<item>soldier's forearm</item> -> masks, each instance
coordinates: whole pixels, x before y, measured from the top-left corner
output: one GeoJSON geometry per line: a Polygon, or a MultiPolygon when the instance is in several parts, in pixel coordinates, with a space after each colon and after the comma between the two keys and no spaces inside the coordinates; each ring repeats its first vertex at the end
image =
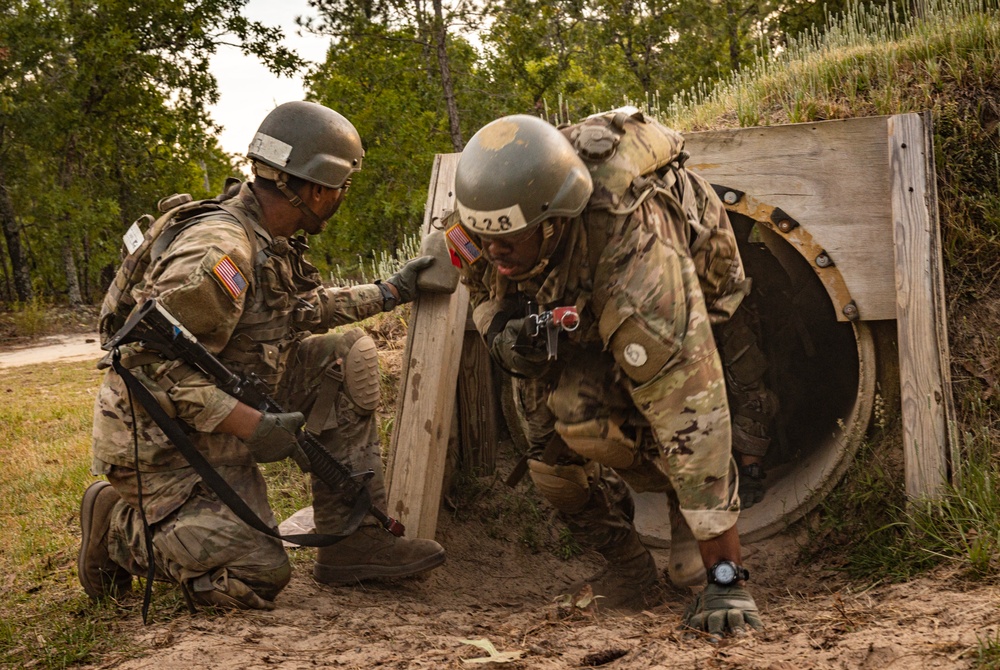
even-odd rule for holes
{"type": "Polygon", "coordinates": [[[230,434],[244,440],[250,437],[260,422],[262,416],[261,412],[239,401],[231,413],[221,422],[217,426],[214,432],[230,434]]]}

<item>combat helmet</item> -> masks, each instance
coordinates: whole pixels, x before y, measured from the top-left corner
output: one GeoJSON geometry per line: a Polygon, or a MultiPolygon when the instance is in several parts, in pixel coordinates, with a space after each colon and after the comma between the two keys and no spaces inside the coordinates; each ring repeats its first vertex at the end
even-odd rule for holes
{"type": "Polygon", "coordinates": [[[546,265],[557,244],[561,231],[560,219],[578,216],[584,210],[594,187],[588,169],[571,144],[560,131],[542,119],[526,115],[513,115],[498,119],[481,128],[470,140],[462,153],[456,169],[455,192],[458,215],[463,226],[483,238],[501,238],[531,229],[539,225],[543,226],[543,240],[536,265],[527,274],[513,279],[523,279],[539,273],[546,265]]]}
{"type": "Polygon", "coordinates": [[[275,172],[290,175],[331,188],[344,188],[353,173],[361,170],[364,152],[359,134],[351,122],[337,112],[322,105],[306,101],[294,101],[279,105],[268,114],[262,122],[249,146],[247,157],[253,161],[255,173],[267,179],[275,179],[275,172]]]}

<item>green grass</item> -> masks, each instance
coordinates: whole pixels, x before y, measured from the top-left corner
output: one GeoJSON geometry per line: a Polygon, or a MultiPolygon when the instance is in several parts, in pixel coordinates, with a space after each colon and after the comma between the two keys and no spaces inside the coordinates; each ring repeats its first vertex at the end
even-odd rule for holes
{"type": "Polygon", "coordinates": [[[0,452],[0,570],[6,579],[0,586],[0,664],[10,667],[41,667],[56,668],[90,660],[121,645],[115,634],[124,616],[115,607],[93,607],[77,582],[75,567],[79,538],[78,513],[81,494],[93,479],[89,474],[90,430],[94,394],[101,375],[90,362],[0,370],[0,443],[5,447],[0,452]]]}
{"type": "Polygon", "coordinates": [[[975,653],[974,663],[976,668],[982,670],[1000,670],[1000,631],[992,636],[982,637],[978,638],[979,643],[975,653]]]}
{"type": "Polygon", "coordinates": [[[806,552],[819,553],[833,545],[834,562],[854,579],[866,581],[902,582],[938,566],[949,565],[959,577],[971,581],[996,581],[1000,571],[1000,469],[989,430],[966,434],[962,444],[963,462],[959,465],[955,484],[947,488],[939,501],[915,501],[906,499],[902,471],[897,455],[899,425],[890,424],[885,431],[863,446],[842,484],[821,505],[822,519],[806,552]]]}
{"type": "MultiPolygon", "coordinates": [[[[132,633],[141,627],[141,594],[138,588],[118,604],[93,604],[84,594],[75,574],[80,537],[78,514],[82,492],[96,479],[89,474],[93,398],[103,374],[90,362],[0,369],[0,513],[0,632],[0,667],[58,668],[137,655],[142,650],[131,645],[132,633]]],[[[269,464],[263,467],[275,516],[282,520],[311,501],[307,479],[291,461],[269,464]]],[[[179,591],[166,584],[156,584],[151,612],[154,621],[185,615],[186,609],[179,591]]],[[[291,552],[293,565],[312,557],[311,552],[291,552]]]]}

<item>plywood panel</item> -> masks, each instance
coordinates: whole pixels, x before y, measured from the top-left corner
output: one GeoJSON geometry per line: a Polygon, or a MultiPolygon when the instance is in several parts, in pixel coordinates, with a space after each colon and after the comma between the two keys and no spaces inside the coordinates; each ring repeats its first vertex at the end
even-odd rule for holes
{"type": "Polygon", "coordinates": [[[737,189],[765,204],[779,208],[798,221],[834,260],[858,308],[862,320],[895,319],[896,311],[894,274],[891,262],[893,247],[888,150],[886,144],[887,116],[782,126],[690,133],[685,135],[687,151],[692,155],[686,165],[713,183],[737,189]]]}

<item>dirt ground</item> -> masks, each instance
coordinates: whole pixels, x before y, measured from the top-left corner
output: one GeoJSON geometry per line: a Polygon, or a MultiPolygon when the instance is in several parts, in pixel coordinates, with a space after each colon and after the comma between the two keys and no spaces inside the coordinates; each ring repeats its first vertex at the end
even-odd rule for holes
{"type": "MultiPolygon", "coordinates": [[[[588,667],[627,669],[666,668],[754,668],[780,670],[807,668],[974,668],[979,639],[995,639],[1000,629],[1000,595],[995,587],[966,588],[945,572],[905,584],[856,591],[822,567],[799,562],[795,533],[778,536],[748,548],[752,588],[767,625],[765,631],[716,643],[687,638],[677,630],[687,596],[672,593],[661,605],[633,614],[565,608],[554,601],[570,582],[593,571],[597,562],[587,557],[563,561],[546,552],[535,553],[476,524],[454,522],[446,511],[441,518],[438,538],[450,553],[446,564],[423,579],[343,588],[321,586],[311,578],[308,561],[300,561],[292,581],[272,612],[219,615],[180,613],[167,622],[135,627],[135,642],[149,650],[133,660],[108,659],[100,668],[399,668],[463,668],[488,652],[465,641],[488,640],[500,655],[489,666],[551,670],[588,667]]],[[[667,556],[659,550],[656,555],[661,567],[667,556]]]]}
{"type": "MultiPolygon", "coordinates": [[[[1000,638],[1000,591],[995,585],[969,584],[945,569],[905,584],[877,585],[860,589],[826,566],[803,559],[799,546],[807,541],[806,520],[788,532],[745,547],[745,563],[752,575],[750,586],[765,619],[765,631],[716,642],[684,635],[678,628],[689,594],[668,591],[660,604],[638,613],[622,613],[560,604],[559,597],[572,582],[593,572],[600,563],[592,554],[562,560],[546,549],[532,550],[519,540],[515,522],[483,524],[474,512],[443,505],[437,538],[449,552],[445,565],[421,579],[334,588],[318,584],[311,577],[311,549],[300,549],[294,576],[272,612],[191,613],[160,595],[155,601],[150,626],[141,626],[138,591],[126,604],[135,623],[127,624],[123,648],[133,650],[89,668],[148,668],[461,668],[483,663],[490,652],[468,642],[488,641],[496,651],[489,666],[549,670],[591,667],[623,669],[670,668],[754,668],[776,670],[808,669],[975,668],[980,641],[1000,638]]],[[[39,348],[3,351],[0,366],[101,354],[86,333],[39,348]]],[[[499,482],[469,505],[509,494],[499,482]]],[[[667,564],[666,550],[653,550],[661,568],[667,564]]],[[[541,522],[553,537],[558,531],[541,522]]]]}

